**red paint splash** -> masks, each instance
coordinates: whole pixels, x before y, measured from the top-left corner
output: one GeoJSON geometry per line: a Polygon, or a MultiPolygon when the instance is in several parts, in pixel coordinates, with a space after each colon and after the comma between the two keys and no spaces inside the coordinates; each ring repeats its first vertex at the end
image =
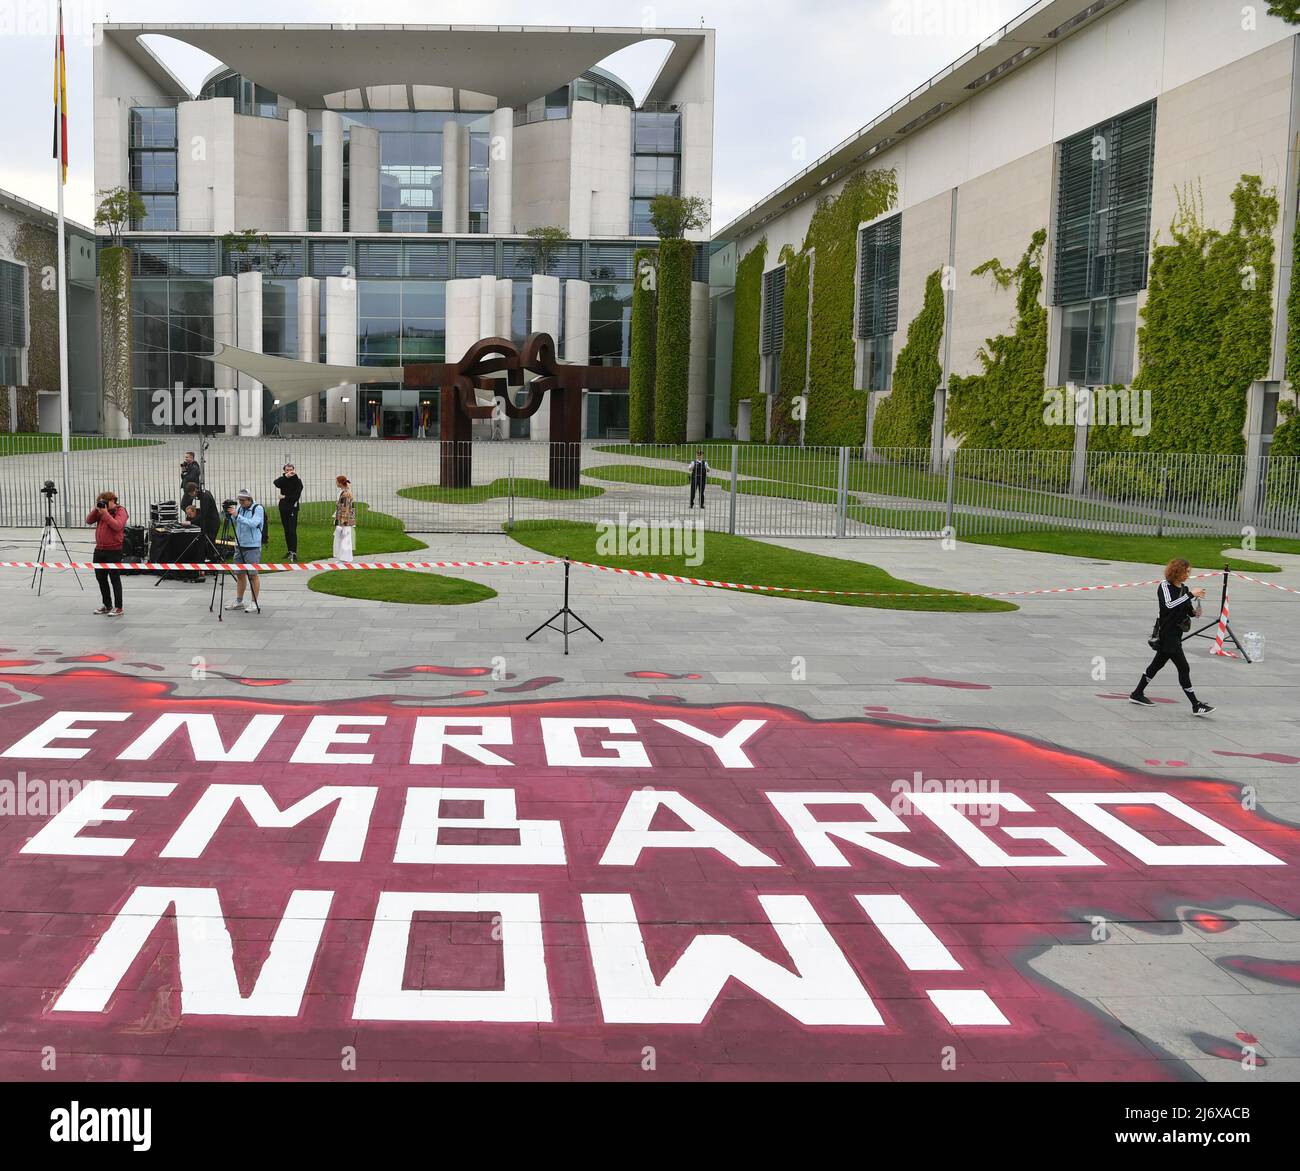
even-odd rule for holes
{"type": "Polygon", "coordinates": [[[269,687],[280,686],[292,683],[294,680],[287,678],[259,678],[242,676],[214,670],[210,670],[209,673],[223,679],[248,687],[269,687]]]}
{"type": "Polygon", "coordinates": [[[1251,753],[1222,750],[1214,750],[1215,754],[1226,757],[1234,757],[1256,759],[1283,764],[1300,764],[1300,757],[1279,753],[1251,753]]]}
{"type": "Polygon", "coordinates": [[[162,671],[165,669],[162,665],[146,662],[137,661],[124,664],[128,666],[158,671],[162,671]]]}
{"type": "Polygon", "coordinates": [[[513,686],[496,688],[498,693],[519,693],[535,691],[564,681],[561,677],[545,676],[527,680],[513,686]]]}
{"type": "Polygon", "coordinates": [[[930,725],[939,725],[943,721],[933,718],[915,716],[892,712],[888,707],[878,706],[864,706],[863,711],[882,719],[930,725]]]}
{"type": "Polygon", "coordinates": [[[1163,761],[1156,759],[1147,759],[1143,761],[1148,766],[1171,767],[1187,767],[1188,761],[1172,760],[1163,761]]]}
{"type": "Polygon", "coordinates": [[[698,680],[703,677],[697,673],[691,673],[675,674],[666,672],[644,670],[627,672],[625,677],[633,679],[664,681],[698,680]]]}
{"type": "MultiPolygon", "coordinates": [[[[1235,1044],[1225,1039],[1199,1032],[1193,1032],[1189,1038],[1196,1047],[1209,1056],[1219,1058],[1237,1063],[1241,1063],[1247,1055],[1240,1044],[1235,1044]]],[[[1254,1055],[1252,1059],[1255,1066],[1262,1068],[1268,1066],[1268,1061],[1262,1056],[1254,1055]]],[[[1244,1042],[1244,1044],[1253,1044],[1253,1042],[1244,1042]]]]}
{"type": "Polygon", "coordinates": [[[1236,919],[1206,911],[1197,910],[1189,913],[1187,917],[1189,921],[1201,930],[1210,933],[1221,933],[1238,924],[1236,919]]]}
{"type": "Polygon", "coordinates": [[[21,696],[6,685],[0,683],[0,707],[22,702],[21,696]]]}
{"type": "Polygon", "coordinates": [[[895,682],[946,688],[969,690],[991,690],[991,685],[966,681],[951,680],[945,679],[920,676],[900,678],[895,682]]]}
{"type": "Polygon", "coordinates": [[[66,656],[58,658],[55,662],[62,663],[89,663],[99,664],[113,662],[113,657],[107,654],[98,653],[96,654],[88,654],[76,656],[66,656]]]}
{"type": "Polygon", "coordinates": [[[30,659],[17,659],[13,660],[0,660],[0,668],[18,668],[36,665],[39,665],[39,661],[30,659]]]}
{"type": "Polygon", "coordinates": [[[492,668],[484,666],[461,667],[425,664],[414,665],[391,668],[379,673],[373,674],[371,678],[396,678],[424,674],[432,674],[457,678],[480,677],[492,674],[492,668]]]}
{"type": "Polygon", "coordinates": [[[1248,956],[1223,956],[1216,960],[1220,967],[1234,973],[1272,984],[1294,987],[1300,987],[1300,961],[1279,960],[1248,956]]]}

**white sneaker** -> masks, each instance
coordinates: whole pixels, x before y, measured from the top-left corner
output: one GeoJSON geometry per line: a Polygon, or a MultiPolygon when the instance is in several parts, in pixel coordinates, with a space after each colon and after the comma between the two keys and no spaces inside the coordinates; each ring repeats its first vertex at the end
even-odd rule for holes
{"type": "Polygon", "coordinates": [[[246,610],[246,604],[241,600],[236,600],[226,605],[225,609],[229,611],[246,610]]]}

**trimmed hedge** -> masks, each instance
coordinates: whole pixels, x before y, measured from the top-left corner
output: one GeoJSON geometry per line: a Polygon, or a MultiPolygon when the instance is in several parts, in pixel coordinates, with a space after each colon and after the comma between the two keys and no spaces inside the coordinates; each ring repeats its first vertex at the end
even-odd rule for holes
{"type": "Polygon", "coordinates": [[[1138,335],[1139,369],[1132,386],[1151,395],[1152,428],[1148,436],[1135,436],[1125,427],[1093,427],[1088,438],[1090,449],[1243,454],[1243,430],[1250,382],[1268,376],[1272,336],[1273,235],[1280,208],[1275,191],[1264,187],[1259,175],[1243,175],[1232,193],[1233,223],[1226,233],[1206,227],[1200,194],[1183,193],[1171,229],[1171,242],[1153,247],[1147,298],[1138,335]]]}
{"type": "Polygon", "coordinates": [[[972,276],[989,275],[1000,288],[1016,290],[1016,312],[1012,332],[987,339],[977,355],[983,373],[951,377],[946,430],[972,448],[1036,450],[1069,449],[1073,444],[1073,426],[1051,426],[1044,421],[1044,397],[1048,344],[1048,314],[1040,299],[1043,284],[1042,259],[1047,231],[1038,229],[1015,268],[1010,270],[995,258],[973,269],[972,276]]]}
{"type": "Polygon", "coordinates": [[[945,302],[941,270],[936,270],[926,279],[923,306],[908,327],[906,343],[898,354],[894,369],[891,393],[877,405],[873,428],[872,445],[882,448],[929,448],[934,414],[934,392],[942,381],[943,371],[940,354],[945,322],[945,302]]]}
{"type": "Polygon", "coordinates": [[[634,283],[632,295],[629,382],[629,441],[636,443],[651,442],[654,438],[654,412],[656,367],[657,289],[656,252],[651,249],[638,249],[634,258],[634,283]]]}
{"type": "Polygon", "coordinates": [[[778,392],[772,404],[770,429],[767,442],[784,445],[798,445],[800,437],[800,422],[795,405],[804,393],[808,353],[808,303],[810,283],[810,254],[795,254],[788,245],[783,248],[779,259],[786,267],[784,302],[784,332],[778,392]]]}
{"type": "Polygon", "coordinates": [[[655,442],[683,442],[686,437],[690,356],[690,305],[694,244],[684,239],[661,240],[658,263],[658,302],[653,413],[655,442]]]}
{"type": "Polygon", "coordinates": [[[801,249],[803,255],[816,248],[810,347],[809,405],[804,437],[809,444],[859,446],[865,435],[867,393],[855,387],[854,317],[858,224],[876,219],[895,206],[898,184],[894,170],[870,170],[851,176],[837,197],[824,197],[818,202],[801,249]]]}
{"type": "Polygon", "coordinates": [[[744,399],[751,399],[751,438],[763,439],[765,413],[760,388],[760,326],[762,277],[766,262],[767,241],[765,236],[736,264],[730,398],[730,415],[733,432],[737,424],[739,404],[744,399]]]}

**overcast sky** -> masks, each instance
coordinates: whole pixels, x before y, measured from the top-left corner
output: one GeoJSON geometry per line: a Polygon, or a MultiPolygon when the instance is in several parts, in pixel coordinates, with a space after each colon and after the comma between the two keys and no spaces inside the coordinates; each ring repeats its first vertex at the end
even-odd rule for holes
{"type": "MultiPolygon", "coordinates": [[[[722,226],[1020,12],[1031,0],[695,0],[649,3],[614,0],[445,0],[421,3],[398,0],[226,0],[218,6],[186,0],[65,0],[70,124],[68,215],[88,225],[93,215],[91,29],[95,21],[133,22],[434,23],[698,27],[702,22],[717,30],[714,227],[722,226]]],[[[53,0],[0,0],[0,87],[6,118],[0,169],[0,187],[51,208],[56,198],[52,142],[53,0]]],[[[641,93],[656,62],[650,46],[627,52],[610,66],[641,93]]],[[[206,61],[191,52],[169,60],[188,84],[204,75],[206,61]]]]}

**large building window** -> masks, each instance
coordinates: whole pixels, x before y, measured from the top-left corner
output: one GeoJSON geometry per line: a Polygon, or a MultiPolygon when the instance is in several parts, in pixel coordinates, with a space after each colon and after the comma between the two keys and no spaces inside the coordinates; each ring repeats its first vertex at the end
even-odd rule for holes
{"type": "Polygon", "coordinates": [[[133,230],[151,231],[184,228],[177,220],[176,107],[132,107],[129,118],[128,179],[131,190],[140,193],[145,207],[145,215],[131,224],[133,230]]]}
{"type": "Polygon", "coordinates": [[[381,227],[404,232],[441,231],[442,189],[442,134],[433,132],[403,132],[385,131],[380,133],[380,203],[381,227]]]}
{"type": "Polygon", "coordinates": [[[893,336],[898,327],[899,278],[901,251],[901,215],[896,215],[863,229],[859,236],[859,275],[857,335],[859,342],[859,386],[866,391],[887,391],[892,383],[892,356],[893,336]]]}
{"type": "MultiPolygon", "coordinates": [[[[676,195],[680,193],[681,115],[674,112],[635,112],[633,116],[632,135],[633,140],[631,217],[630,230],[632,235],[656,235],[650,217],[650,202],[655,195],[664,194],[676,195]]],[[[593,224],[596,234],[614,234],[601,231],[593,224]]]]}
{"type": "Polygon", "coordinates": [[[25,385],[25,373],[23,369],[23,350],[27,344],[27,322],[26,269],[21,265],[0,259],[0,386],[25,385]]]}
{"type": "Polygon", "coordinates": [[[1133,376],[1136,324],[1136,294],[1146,286],[1149,251],[1155,106],[1152,102],[1063,141],[1059,146],[1053,293],[1052,303],[1060,308],[1058,381],[1087,385],[1127,384],[1133,376]]]}
{"type": "Polygon", "coordinates": [[[764,274],[763,278],[760,344],[763,372],[763,392],[773,396],[779,392],[781,355],[784,339],[784,303],[786,268],[781,266],[764,274]]]}
{"type": "Polygon", "coordinates": [[[170,390],[179,383],[183,388],[210,388],[213,384],[213,364],[204,357],[213,353],[214,343],[212,282],[208,279],[168,279],[134,278],[132,284],[133,386],[135,390],[135,429],[158,430],[153,418],[154,392],[170,390]]]}

